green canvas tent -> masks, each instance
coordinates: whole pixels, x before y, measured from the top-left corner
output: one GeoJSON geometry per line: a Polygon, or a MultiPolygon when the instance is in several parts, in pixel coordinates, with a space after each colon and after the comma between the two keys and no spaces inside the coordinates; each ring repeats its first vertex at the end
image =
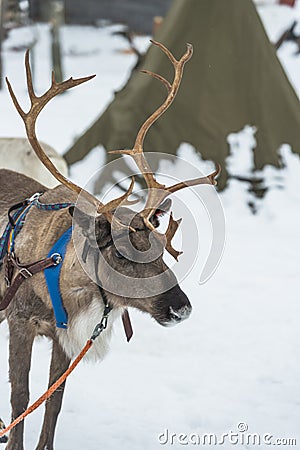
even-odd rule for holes
{"type": "MultiPolygon", "coordinates": [[[[220,163],[223,168],[220,184],[223,188],[227,179],[225,159],[229,151],[226,139],[229,133],[239,131],[247,124],[256,126],[258,130],[256,137],[258,144],[255,153],[255,167],[260,170],[265,164],[281,165],[277,152],[282,143],[289,143],[295,152],[300,153],[300,110],[299,101],[276,55],[275,49],[269,41],[252,0],[175,0],[155,39],[163,43],[179,58],[185,50],[185,42],[191,42],[195,48],[193,58],[186,66],[181,87],[174,103],[150,130],[145,142],[145,150],[174,153],[183,141],[192,144],[204,159],[211,159],[220,163]]],[[[65,156],[69,165],[81,159],[95,146],[101,144],[107,149],[130,148],[140,125],[165,98],[165,90],[157,80],[135,71],[125,87],[119,92],[103,114],[68,151],[65,156]]],[[[152,46],[146,54],[139,68],[154,71],[171,80],[173,75],[170,63],[164,54],[152,46]]]]}

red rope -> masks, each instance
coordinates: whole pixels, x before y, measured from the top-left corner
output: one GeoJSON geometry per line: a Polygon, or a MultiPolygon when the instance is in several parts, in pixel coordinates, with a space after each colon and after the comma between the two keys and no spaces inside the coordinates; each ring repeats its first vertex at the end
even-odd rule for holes
{"type": "Polygon", "coordinates": [[[4,436],[8,432],[27,417],[31,413],[35,410],[53,394],[58,388],[66,379],[76,367],[91,347],[93,343],[93,340],[89,339],[80,353],[73,362],[70,366],[56,382],[52,384],[44,394],[40,397],[20,415],[9,425],[4,429],[0,431],[0,438],[4,436]]]}

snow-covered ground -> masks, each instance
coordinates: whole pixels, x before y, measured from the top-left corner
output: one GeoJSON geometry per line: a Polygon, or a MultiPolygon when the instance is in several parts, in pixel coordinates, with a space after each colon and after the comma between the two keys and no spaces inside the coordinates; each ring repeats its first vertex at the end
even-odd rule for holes
{"type": "MultiPolygon", "coordinates": [[[[300,345],[299,263],[298,259],[300,218],[300,167],[299,158],[284,147],[282,151],[287,167],[279,173],[269,166],[263,171],[270,185],[284,185],[284,189],[271,188],[263,201],[257,205],[259,213],[252,215],[246,203],[249,198],[246,186],[233,180],[221,197],[226,217],[227,242],[221,263],[212,278],[205,284],[199,285],[199,273],[209,249],[211,233],[204,213],[196,211],[198,204],[192,192],[185,194],[185,201],[199,218],[201,229],[201,258],[181,285],[195,307],[191,318],[179,326],[167,329],[160,327],[147,316],[132,312],[135,335],[130,344],[126,344],[121,324],[116,324],[109,356],[100,364],[81,364],[69,378],[56,436],[56,449],[154,450],[163,447],[182,448],[176,437],[174,445],[161,445],[157,436],[167,429],[172,433],[216,433],[237,432],[238,423],[247,423],[250,432],[273,435],[277,438],[297,438],[297,445],[284,448],[300,448],[300,365],[299,361],[300,345]]],[[[101,29],[68,27],[63,30],[65,76],[81,76],[96,73],[95,79],[52,102],[39,120],[39,137],[63,153],[75,137],[83,131],[113,97],[113,92],[124,83],[134,62],[134,57],[120,51],[128,46],[121,37],[111,36],[117,25],[101,29]]],[[[21,29],[13,32],[4,49],[5,70],[22,101],[26,104],[23,71],[23,52],[12,52],[11,47],[21,44],[28,45],[35,35],[31,29],[21,29]]],[[[31,402],[46,389],[51,344],[44,339],[35,344],[31,377],[31,402]]],[[[274,40],[300,13],[300,3],[295,10],[283,6],[261,7],[260,12],[270,37],[274,40]]],[[[39,26],[37,31],[40,39],[34,54],[35,80],[39,93],[49,84],[49,33],[46,26],[39,26]]],[[[7,327],[2,323],[0,330],[1,363],[0,372],[0,416],[9,422],[9,390],[7,362],[7,327]]],[[[0,136],[24,136],[23,126],[5,90],[0,93],[1,122],[0,136]]],[[[296,90],[300,95],[300,57],[295,55],[294,44],[286,44],[279,50],[279,56],[296,90]]],[[[250,128],[234,139],[244,145],[243,157],[237,155],[228,161],[233,171],[236,166],[245,171],[251,163],[248,150],[253,144],[250,128]]],[[[81,184],[103,160],[100,149],[96,149],[71,175],[81,184]]],[[[41,407],[26,421],[26,449],[33,449],[37,440],[43,411],[41,407]]],[[[240,443],[232,448],[248,450],[252,446],[240,443]]],[[[140,38],[139,44],[145,49],[145,38],[140,38]]],[[[194,164],[199,164],[198,157],[191,155],[194,164]]],[[[222,447],[228,450],[233,446],[228,442],[222,447]]],[[[179,164],[175,170],[181,176],[179,164]]],[[[270,448],[266,443],[258,448],[270,448]]]]}

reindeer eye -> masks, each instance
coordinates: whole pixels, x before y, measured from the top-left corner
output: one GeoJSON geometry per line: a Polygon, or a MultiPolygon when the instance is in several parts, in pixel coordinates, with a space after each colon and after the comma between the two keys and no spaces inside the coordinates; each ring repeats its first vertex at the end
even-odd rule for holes
{"type": "Polygon", "coordinates": [[[115,250],[115,256],[119,259],[124,259],[124,256],[117,250],[115,250]]]}

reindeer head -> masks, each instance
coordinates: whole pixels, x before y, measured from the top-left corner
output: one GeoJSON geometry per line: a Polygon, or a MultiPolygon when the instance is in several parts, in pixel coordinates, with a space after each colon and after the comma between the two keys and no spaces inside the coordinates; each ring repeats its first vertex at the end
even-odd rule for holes
{"type": "Polygon", "coordinates": [[[10,84],[7,79],[8,88],[15,106],[24,122],[28,138],[36,154],[56,179],[79,195],[90,205],[95,208],[96,214],[89,214],[77,208],[71,210],[83,251],[86,244],[91,251],[83,259],[83,264],[92,264],[96,274],[96,281],[102,285],[112,305],[125,307],[130,306],[151,314],[160,324],[165,325],[179,322],[188,317],[191,311],[190,302],[178,285],[175,275],[164,262],[163,257],[165,249],[177,260],[181,252],[174,249],[171,242],[180,222],[173,219],[171,212],[167,229],[164,234],[158,233],[159,216],[170,209],[171,203],[167,197],[173,193],[186,187],[201,184],[216,184],[215,179],[220,171],[219,165],[214,172],[207,176],[178,183],[172,186],[165,186],[157,181],[143,151],[143,143],[147,132],[153,123],[164,113],[174,100],[182,78],[184,65],[192,57],[192,46],[187,43],[187,50],[178,61],[161,43],[151,41],[167,55],[175,70],[175,75],[172,84],[160,75],[147,71],[142,71],[164,83],[168,93],[166,99],[141,126],[137,134],[134,146],[131,150],[115,150],[110,153],[126,154],[132,157],[146,181],[148,193],[144,209],[138,213],[125,206],[132,203],[129,198],[133,191],[134,178],[125,194],[105,204],[101,203],[98,199],[63,176],[55,167],[45,154],[36,136],[35,125],[37,117],[46,104],[59,93],[87,81],[93,77],[67,80],[57,84],[52,73],[52,85],[47,92],[39,97],[35,95],[32,82],[28,50],[25,59],[28,91],[31,102],[31,108],[26,114],[20,106],[10,84]]]}
{"type": "MultiPolygon", "coordinates": [[[[110,304],[117,307],[133,307],[150,314],[154,319],[162,325],[170,325],[178,323],[188,317],[191,311],[191,306],[187,297],[179,287],[175,276],[165,263],[163,259],[164,247],[161,241],[153,237],[152,233],[145,224],[141,215],[128,208],[122,207],[118,211],[118,218],[124,222],[130,221],[130,228],[113,231],[110,223],[103,214],[95,218],[78,208],[69,210],[74,219],[74,242],[78,258],[85,271],[104,288],[110,304]],[[88,248],[87,254],[83,257],[84,249],[88,248]]],[[[158,227],[160,216],[167,212],[171,205],[171,201],[167,201],[149,218],[154,227],[158,227]]]]}

